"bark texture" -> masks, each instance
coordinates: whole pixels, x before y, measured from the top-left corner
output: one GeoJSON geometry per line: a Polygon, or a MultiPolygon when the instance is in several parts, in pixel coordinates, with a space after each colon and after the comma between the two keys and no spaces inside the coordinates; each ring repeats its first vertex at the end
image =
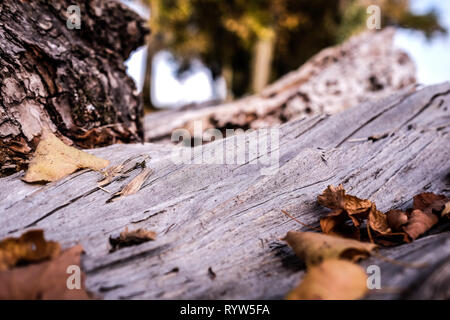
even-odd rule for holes
{"type": "Polygon", "coordinates": [[[0,6],[0,173],[22,169],[38,142],[42,127],[49,127],[68,142],[84,148],[103,146],[114,143],[138,141],[143,138],[141,101],[132,79],[128,77],[123,63],[134,49],[143,44],[148,30],[141,19],[133,12],[119,2],[106,0],[89,0],[79,2],[81,29],[69,29],[66,23],[70,15],[66,9],[74,3],[68,0],[42,0],[28,1],[2,0],[0,6]]]}
{"type": "Polygon", "coordinates": [[[394,48],[393,41],[395,30],[387,28],[377,33],[365,33],[350,39],[343,45],[323,50],[298,69],[288,74],[266,88],[261,93],[229,103],[206,107],[181,109],[155,113],[145,117],[146,140],[152,142],[168,140],[175,129],[184,128],[192,131],[193,122],[197,120],[202,121],[203,129],[214,128],[221,129],[230,128],[255,129],[280,124],[303,116],[326,113],[333,114],[362,102],[375,100],[415,83],[415,65],[405,52],[394,48]]]}
{"type": "MultiPolygon", "coordinates": [[[[151,157],[146,166],[154,171],[138,193],[113,202],[108,202],[112,195],[97,187],[97,181],[101,176],[98,172],[82,171],[47,186],[29,185],[20,180],[22,172],[0,179],[0,238],[19,235],[29,228],[43,228],[48,239],[59,241],[65,248],[80,242],[86,251],[82,260],[87,276],[87,288],[106,299],[192,299],[280,299],[299,283],[305,272],[305,265],[281,239],[290,230],[310,231],[283,215],[279,210],[284,209],[304,223],[315,226],[328,211],[318,205],[316,198],[328,185],[342,183],[348,193],[374,201],[380,211],[410,207],[415,194],[426,191],[450,196],[450,83],[420,89],[408,88],[376,102],[367,102],[332,116],[318,115],[295,120],[280,126],[280,139],[278,148],[269,149],[269,154],[279,153],[279,170],[272,175],[262,175],[260,171],[268,165],[247,149],[244,163],[218,164],[177,164],[171,161],[172,153],[181,149],[173,144],[136,144],[118,145],[92,150],[94,154],[117,164],[131,157],[146,154],[151,157]],[[128,226],[130,230],[144,228],[157,232],[156,240],[110,252],[109,238],[116,236],[128,226]],[[377,135],[385,138],[374,141],[368,137],[377,135]]],[[[427,265],[421,268],[413,268],[387,262],[374,257],[363,262],[363,266],[375,264],[381,268],[381,290],[371,290],[368,299],[390,299],[417,297],[417,288],[428,283],[421,297],[448,297],[449,280],[448,271],[450,252],[450,222],[440,224],[414,242],[381,250],[382,255],[402,262],[427,265]]],[[[206,144],[197,156],[212,154],[219,156],[225,145],[238,137],[235,136],[206,144]]],[[[142,170],[136,168],[127,178],[114,181],[103,188],[113,193],[121,189],[142,170]]],[[[244,136],[250,141],[268,134],[263,129],[244,136]]],[[[140,162],[143,158],[136,158],[132,162],[140,162]]]]}

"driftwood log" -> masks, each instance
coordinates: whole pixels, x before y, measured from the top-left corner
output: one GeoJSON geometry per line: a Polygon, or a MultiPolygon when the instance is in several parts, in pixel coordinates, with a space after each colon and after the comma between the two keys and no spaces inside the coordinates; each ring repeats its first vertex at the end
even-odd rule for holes
{"type": "Polygon", "coordinates": [[[172,131],[177,128],[185,128],[193,133],[193,121],[201,121],[204,129],[213,128],[224,130],[228,128],[256,129],[276,125],[305,116],[325,113],[333,114],[362,102],[377,100],[415,83],[415,66],[407,54],[393,45],[395,29],[388,28],[376,33],[368,32],[356,36],[339,46],[325,49],[313,57],[297,70],[290,73],[266,88],[261,93],[229,103],[209,106],[194,106],[150,114],[145,118],[146,140],[150,142],[169,141],[172,131]]]}
{"type": "Polygon", "coordinates": [[[0,174],[22,169],[38,143],[42,127],[50,128],[68,142],[84,148],[109,145],[113,143],[140,141],[143,137],[141,101],[132,79],[127,77],[124,62],[132,51],[142,44],[148,31],[141,19],[133,12],[117,1],[103,0],[78,1],[79,15],[69,9],[74,1],[64,0],[37,0],[29,1],[1,0],[0,5],[0,174]]]}
{"type": "MultiPolygon", "coordinates": [[[[332,116],[318,115],[291,121],[279,127],[279,147],[271,150],[269,154],[279,154],[279,170],[270,175],[262,175],[260,170],[267,165],[249,153],[244,164],[177,164],[172,161],[173,153],[182,147],[169,144],[141,144],[115,145],[89,151],[117,163],[134,156],[148,154],[151,158],[146,165],[155,171],[139,192],[114,202],[107,202],[112,195],[98,188],[99,172],[81,171],[59,181],[44,186],[27,184],[20,180],[22,172],[0,179],[0,237],[16,236],[31,228],[43,228],[48,239],[57,240],[65,247],[81,243],[85,250],[82,262],[87,275],[87,288],[105,299],[174,299],[183,298],[204,299],[235,298],[254,299],[281,298],[299,282],[306,267],[280,239],[290,230],[308,230],[280,213],[283,208],[305,223],[315,225],[327,211],[316,203],[316,197],[329,185],[343,183],[348,193],[373,200],[380,210],[409,207],[413,195],[425,191],[450,195],[450,83],[419,89],[412,86],[379,101],[364,103],[332,116]],[[144,228],[156,231],[156,240],[110,252],[109,237],[115,236],[127,226],[131,229],[144,228]],[[374,141],[373,136],[384,137],[374,141]]],[[[382,255],[405,262],[426,263],[426,267],[414,268],[397,265],[375,258],[364,261],[361,265],[377,264],[381,269],[381,290],[372,290],[367,299],[430,298],[449,298],[450,223],[443,223],[413,242],[381,250],[382,255]]],[[[135,169],[127,179],[115,181],[104,187],[111,192],[117,192],[140,171],[135,169]]],[[[205,144],[203,152],[215,152],[237,136],[205,144]]],[[[267,134],[262,130],[245,135],[248,140],[267,134]]]]}

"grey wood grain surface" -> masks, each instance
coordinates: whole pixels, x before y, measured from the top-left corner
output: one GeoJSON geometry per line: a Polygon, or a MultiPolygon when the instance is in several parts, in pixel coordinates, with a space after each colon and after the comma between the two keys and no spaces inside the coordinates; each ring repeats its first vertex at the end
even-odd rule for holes
{"type": "MultiPolygon", "coordinates": [[[[138,193],[107,204],[112,195],[96,187],[101,174],[90,171],[80,171],[60,181],[43,186],[26,184],[19,179],[24,172],[0,179],[0,237],[16,236],[31,228],[43,228],[48,239],[57,240],[65,247],[80,243],[84,246],[83,267],[87,274],[87,289],[107,299],[133,298],[138,299],[178,299],[182,298],[205,299],[262,299],[281,298],[298,283],[305,269],[304,265],[280,239],[290,230],[307,230],[282,214],[279,209],[286,210],[304,222],[314,226],[327,211],[316,203],[316,197],[329,185],[342,183],[349,193],[375,201],[380,210],[410,206],[413,195],[425,191],[450,194],[450,130],[450,82],[421,89],[410,88],[382,100],[359,105],[333,116],[320,115],[289,122],[281,126],[279,146],[269,152],[279,152],[279,169],[274,175],[261,175],[263,163],[249,154],[245,164],[174,164],[171,156],[182,147],[160,144],[115,145],[88,151],[117,163],[136,155],[147,154],[152,158],[146,163],[154,172],[138,193]],[[125,248],[109,253],[108,237],[116,235],[127,226],[131,229],[146,228],[158,232],[157,240],[125,248]],[[384,134],[388,136],[375,142],[362,139],[371,136],[384,134]]],[[[384,256],[411,262],[428,262],[425,268],[406,268],[372,257],[361,265],[380,265],[383,290],[369,294],[369,299],[393,299],[411,296],[411,290],[419,285],[440,266],[448,269],[450,225],[442,224],[412,243],[381,250],[384,256]]],[[[127,178],[115,181],[104,187],[111,192],[117,192],[140,171],[134,169],[127,178]]],[[[204,145],[203,152],[219,151],[232,137],[204,145]]],[[[259,132],[252,132],[246,137],[251,140],[259,132]]]]}

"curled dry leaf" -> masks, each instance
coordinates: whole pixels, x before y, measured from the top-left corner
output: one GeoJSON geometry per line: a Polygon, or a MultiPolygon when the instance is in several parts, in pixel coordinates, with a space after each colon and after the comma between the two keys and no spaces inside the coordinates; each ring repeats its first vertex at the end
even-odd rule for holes
{"type": "Polygon", "coordinates": [[[134,159],[141,157],[146,158],[144,159],[150,158],[149,155],[143,154],[131,157],[125,160],[121,163],[117,165],[111,166],[102,171],[103,179],[99,181],[98,182],[99,187],[103,187],[110,183],[116,178],[125,174],[134,169],[138,167],[143,167],[145,164],[145,159],[143,162],[135,164],[133,167],[130,167],[129,163],[134,159]]]}
{"type": "Polygon", "coordinates": [[[342,209],[338,209],[331,212],[325,217],[320,220],[320,224],[322,232],[331,235],[341,236],[355,239],[360,240],[360,232],[358,228],[353,225],[346,224],[349,219],[349,217],[347,213],[342,209]]]}
{"type": "Polygon", "coordinates": [[[438,216],[430,212],[416,209],[411,212],[408,216],[408,220],[407,224],[403,228],[404,232],[413,240],[417,239],[419,236],[427,231],[438,222],[438,216]]]}
{"type": "Polygon", "coordinates": [[[112,247],[110,251],[114,251],[124,247],[141,244],[142,243],[156,239],[156,234],[155,232],[143,229],[138,229],[133,231],[129,231],[127,226],[124,231],[120,233],[120,236],[115,238],[110,237],[109,241],[112,247]]]}
{"type": "Polygon", "coordinates": [[[107,185],[113,181],[122,171],[124,167],[124,163],[120,164],[109,167],[102,172],[103,176],[104,176],[102,180],[98,181],[98,185],[99,187],[103,187],[107,185]]]}
{"type": "MultiPolygon", "coordinates": [[[[58,256],[50,260],[22,267],[18,267],[8,270],[0,272],[0,299],[6,299],[10,300],[17,299],[25,300],[38,299],[88,299],[90,298],[84,287],[84,281],[85,275],[80,271],[80,288],[69,289],[68,285],[71,274],[67,272],[69,271],[76,275],[77,270],[68,268],[75,266],[80,266],[80,257],[83,250],[81,246],[77,245],[64,251],[58,256]]],[[[76,279],[72,284],[76,285],[76,279]]]]}
{"type": "Polygon", "coordinates": [[[18,238],[6,238],[0,242],[0,271],[9,269],[19,264],[31,263],[54,258],[59,255],[61,249],[59,243],[51,241],[46,241],[44,237],[43,230],[30,230],[23,234],[18,238]]]}
{"type": "Polygon", "coordinates": [[[378,233],[383,235],[392,233],[392,229],[390,227],[388,223],[387,216],[376,208],[376,205],[373,203],[370,210],[368,217],[368,223],[370,228],[378,233]]]}
{"type": "Polygon", "coordinates": [[[114,194],[112,198],[107,201],[109,202],[118,200],[121,198],[135,193],[139,191],[142,186],[148,178],[152,173],[153,172],[151,169],[147,168],[143,168],[141,172],[131,181],[120,191],[114,194]]]}
{"type": "Polygon", "coordinates": [[[109,162],[105,160],[92,155],[65,144],[59,139],[48,129],[44,129],[42,134],[41,139],[33,156],[23,180],[27,182],[47,182],[56,181],[80,169],[87,168],[94,170],[100,170],[108,166],[109,162]]]}
{"type": "Polygon", "coordinates": [[[441,214],[442,217],[445,217],[450,218],[450,201],[448,202],[446,202],[446,203],[443,210],[441,214]]]}
{"type": "Polygon", "coordinates": [[[337,187],[330,185],[324,190],[322,194],[317,197],[319,204],[334,210],[341,209],[345,210],[350,216],[359,214],[364,213],[369,209],[370,209],[372,204],[371,201],[364,199],[360,199],[356,197],[351,195],[347,195],[344,189],[342,183],[337,187]]]}
{"type": "Polygon", "coordinates": [[[318,203],[333,210],[328,216],[322,218],[320,223],[323,232],[330,234],[343,236],[352,238],[359,239],[359,232],[358,228],[363,220],[367,217],[372,206],[372,202],[366,199],[361,199],[351,195],[347,195],[342,184],[337,187],[329,185],[317,199],[318,203]],[[353,226],[346,224],[347,220],[351,220],[353,226]]]}
{"type": "Polygon", "coordinates": [[[287,295],[286,299],[291,300],[350,300],[362,298],[367,293],[367,275],[361,267],[353,263],[343,260],[334,259],[324,260],[321,264],[309,268],[301,283],[287,295]]]}
{"type": "Polygon", "coordinates": [[[336,259],[345,259],[353,261],[357,261],[361,259],[367,258],[370,254],[377,246],[371,243],[366,243],[351,239],[347,239],[339,237],[313,232],[301,232],[289,231],[284,239],[292,248],[298,257],[305,261],[308,266],[317,264],[327,259],[335,258],[336,259]]]}
{"type": "Polygon", "coordinates": [[[405,212],[398,210],[391,210],[386,213],[388,226],[394,231],[399,233],[393,233],[389,235],[394,235],[400,233],[404,233],[404,241],[407,242],[414,240],[437,224],[440,216],[444,213],[446,205],[449,199],[443,195],[437,195],[433,193],[422,193],[415,196],[413,200],[413,209],[409,209],[405,212]]]}
{"type": "Polygon", "coordinates": [[[391,236],[403,233],[402,234],[404,235],[403,242],[409,242],[416,239],[421,235],[427,231],[438,222],[438,216],[430,212],[417,209],[413,210],[410,209],[405,212],[398,210],[391,210],[386,213],[388,223],[392,229],[398,233],[386,234],[391,236]]]}
{"type": "Polygon", "coordinates": [[[430,213],[434,212],[439,213],[443,210],[445,205],[450,199],[443,195],[437,195],[433,193],[423,193],[416,195],[413,199],[413,209],[417,209],[425,212],[430,213]]]}
{"type": "Polygon", "coordinates": [[[403,211],[393,209],[395,210],[391,210],[386,213],[387,221],[388,225],[392,228],[393,231],[397,231],[398,232],[403,231],[402,227],[407,224],[408,220],[408,215],[403,211]]]}

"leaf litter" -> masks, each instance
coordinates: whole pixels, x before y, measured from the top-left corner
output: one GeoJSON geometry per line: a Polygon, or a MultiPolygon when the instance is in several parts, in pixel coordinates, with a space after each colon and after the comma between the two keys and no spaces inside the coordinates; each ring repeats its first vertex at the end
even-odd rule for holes
{"type": "MultiPolygon", "coordinates": [[[[413,207],[405,211],[393,209],[385,213],[378,210],[372,201],[347,194],[342,186],[329,186],[317,198],[318,203],[332,210],[328,215],[319,220],[322,233],[289,231],[283,240],[289,244],[298,257],[305,261],[307,267],[307,271],[300,284],[287,295],[285,299],[359,299],[365,295],[367,288],[366,281],[367,277],[363,269],[354,263],[371,255],[375,256],[386,261],[407,267],[421,267],[425,265],[403,263],[384,257],[375,251],[380,245],[389,246],[413,241],[436,225],[440,218],[448,217],[450,209],[449,198],[443,195],[437,195],[433,193],[422,193],[415,196],[413,200],[413,207]],[[371,242],[359,242],[364,224],[366,225],[367,235],[371,242]]],[[[298,221],[282,209],[282,212],[301,224],[310,228],[315,228],[298,221]]]]}

